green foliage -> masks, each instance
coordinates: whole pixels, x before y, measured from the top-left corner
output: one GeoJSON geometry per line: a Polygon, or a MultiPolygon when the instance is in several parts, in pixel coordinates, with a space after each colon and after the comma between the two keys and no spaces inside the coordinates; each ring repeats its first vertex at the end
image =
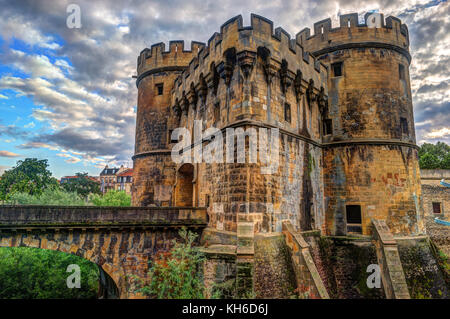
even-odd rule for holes
{"type": "Polygon", "coordinates": [[[236,284],[236,280],[234,279],[229,279],[229,280],[219,283],[213,283],[211,290],[211,299],[233,299],[235,296],[236,284]]]}
{"type": "Polygon", "coordinates": [[[14,193],[8,197],[4,204],[23,205],[50,205],[73,206],[83,206],[87,204],[85,200],[79,196],[76,192],[67,192],[63,190],[55,188],[56,189],[46,189],[39,195],[31,195],[27,193],[14,193]]]}
{"type": "Polygon", "coordinates": [[[131,196],[127,194],[126,193],[125,191],[111,190],[104,194],[105,195],[91,194],[89,197],[90,202],[91,202],[96,206],[120,206],[124,207],[131,206],[131,196]]]}
{"type": "Polygon", "coordinates": [[[89,194],[101,194],[99,183],[96,182],[89,178],[87,173],[76,173],[77,178],[71,179],[61,185],[64,190],[68,192],[75,192],[81,196],[86,199],[89,194]]]}
{"type": "Polygon", "coordinates": [[[68,192],[60,188],[44,189],[44,191],[38,195],[31,195],[27,193],[17,192],[9,195],[7,199],[3,202],[4,204],[19,205],[50,205],[73,206],[83,206],[87,205],[102,206],[120,206],[124,207],[131,206],[131,196],[122,191],[112,190],[103,195],[99,194],[90,194],[86,199],[78,194],[77,192],[68,192]]]}
{"type": "Polygon", "coordinates": [[[203,253],[194,244],[197,235],[183,228],[179,233],[182,240],[181,242],[173,241],[173,248],[167,253],[160,254],[150,263],[149,276],[150,285],[144,285],[142,280],[136,278],[138,288],[136,292],[155,298],[162,299],[195,299],[204,298],[205,294],[205,289],[201,267],[205,258],[203,253]]]}
{"type": "Polygon", "coordinates": [[[419,157],[419,164],[420,168],[425,169],[450,169],[450,146],[445,143],[438,141],[436,145],[428,143],[424,143],[420,148],[418,153],[419,157]]]}
{"type": "Polygon", "coordinates": [[[32,248],[19,247],[21,248],[0,248],[0,298],[5,299],[41,299],[54,298],[75,299],[96,298],[98,290],[98,285],[99,271],[97,265],[90,262],[77,256],[55,251],[32,248]],[[66,272],[67,268],[69,264],[76,264],[80,266],[81,274],[81,288],[68,288],[66,281],[70,273],[66,272]]]}
{"type": "Polygon", "coordinates": [[[19,160],[16,166],[9,170],[5,171],[1,177],[0,184],[0,200],[4,200],[16,192],[26,193],[32,195],[40,195],[45,189],[50,188],[50,189],[59,187],[56,178],[51,177],[51,172],[46,168],[49,166],[47,160],[39,160],[35,158],[28,158],[23,161],[19,160]]]}

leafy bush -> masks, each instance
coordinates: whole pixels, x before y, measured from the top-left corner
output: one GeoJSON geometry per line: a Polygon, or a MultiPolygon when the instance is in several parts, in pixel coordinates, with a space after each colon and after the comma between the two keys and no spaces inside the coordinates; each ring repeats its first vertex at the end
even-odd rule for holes
{"type": "Polygon", "coordinates": [[[138,289],[135,291],[154,298],[163,299],[195,299],[204,298],[205,294],[205,289],[201,267],[205,258],[203,253],[198,248],[194,246],[194,241],[198,235],[183,228],[179,232],[182,242],[173,241],[173,247],[169,252],[160,254],[150,263],[149,276],[150,285],[144,285],[143,280],[136,278],[138,289]]]}
{"type": "Polygon", "coordinates": [[[57,298],[84,299],[88,298],[92,299],[97,297],[99,282],[99,273],[98,266],[84,259],[74,255],[48,250],[22,247],[18,248],[0,248],[0,299],[38,299],[57,298]],[[81,274],[81,288],[68,288],[66,279],[71,274],[66,271],[69,264],[76,264],[80,266],[81,274]]]}
{"type": "Polygon", "coordinates": [[[32,195],[25,193],[14,193],[8,197],[4,204],[29,205],[51,205],[74,206],[83,206],[87,204],[76,192],[67,192],[60,189],[57,188],[53,189],[46,189],[39,195],[32,195]]]}
{"type": "Polygon", "coordinates": [[[92,194],[89,196],[89,200],[93,205],[98,206],[123,206],[121,207],[131,206],[131,196],[126,193],[125,191],[111,190],[106,193],[106,194],[102,195],[96,194],[92,194]]]}

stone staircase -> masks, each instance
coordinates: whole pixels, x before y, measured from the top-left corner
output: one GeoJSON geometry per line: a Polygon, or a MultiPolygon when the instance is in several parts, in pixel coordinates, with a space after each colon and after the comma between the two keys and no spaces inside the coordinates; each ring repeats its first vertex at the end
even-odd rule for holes
{"type": "Polygon", "coordinates": [[[329,295],[322,280],[311,255],[309,244],[304,239],[300,232],[296,232],[290,221],[284,221],[282,227],[287,246],[290,248],[292,256],[292,262],[296,276],[298,296],[303,299],[330,299],[329,295]]]}
{"type": "Polygon", "coordinates": [[[380,267],[383,286],[387,299],[410,299],[410,296],[398,250],[397,243],[384,220],[373,220],[372,222],[374,230],[373,234],[376,248],[378,263],[380,267]]]}

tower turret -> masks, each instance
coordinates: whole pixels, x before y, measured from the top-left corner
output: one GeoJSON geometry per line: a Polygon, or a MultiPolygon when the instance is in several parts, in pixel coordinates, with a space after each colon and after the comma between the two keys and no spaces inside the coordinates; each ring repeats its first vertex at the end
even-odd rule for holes
{"type": "Polygon", "coordinates": [[[174,120],[170,115],[171,93],[175,79],[189,64],[193,57],[197,55],[199,50],[204,47],[204,43],[192,42],[190,51],[184,51],[184,41],[171,41],[166,52],[164,43],[153,44],[150,49],[146,48],[140,53],[137,63],[137,70],[138,74],[136,83],[138,90],[138,103],[136,125],[134,168],[132,199],[133,205],[141,206],[154,205],[171,205],[172,188],[175,181],[175,168],[170,156],[169,141],[169,132],[174,120]]]}
{"type": "Polygon", "coordinates": [[[408,28],[396,17],[388,17],[385,22],[382,15],[367,13],[365,17],[369,24],[359,24],[357,13],[340,16],[340,27],[332,28],[330,19],[323,20],[314,24],[314,35],[310,36],[310,29],[305,29],[297,35],[297,42],[328,67],[328,90],[329,102],[323,118],[324,176],[327,229],[330,234],[344,234],[354,232],[370,233],[371,219],[385,219],[392,232],[406,234],[423,232],[421,201],[421,192],[410,83],[409,69],[410,61],[408,28]]]}

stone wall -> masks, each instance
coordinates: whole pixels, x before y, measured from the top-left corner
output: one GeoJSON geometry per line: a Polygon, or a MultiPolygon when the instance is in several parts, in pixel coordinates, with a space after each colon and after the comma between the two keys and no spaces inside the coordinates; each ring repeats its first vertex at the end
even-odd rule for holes
{"type": "Polygon", "coordinates": [[[449,274],[448,263],[446,271],[438,261],[439,256],[433,250],[430,244],[430,239],[425,236],[421,238],[396,238],[401,261],[405,275],[406,280],[411,298],[418,299],[428,298],[437,299],[446,299],[450,298],[450,283],[448,279],[449,274]]]}
{"type": "Polygon", "coordinates": [[[440,181],[443,179],[448,181],[450,178],[450,170],[448,169],[421,169],[420,172],[422,185],[440,186],[440,181]]]}
{"type": "Polygon", "coordinates": [[[367,268],[370,264],[377,264],[376,250],[370,239],[360,239],[340,237],[319,237],[312,236],[304,238],[309,242],[314,242],[311,251],[319,272],[329,294],[331,299],[376,299],[385,298],[383,287],[369,289],[366,282],[370,274],[366,272],[367,268]]]}
{"type": "Polygon", "coordinates": [[[353,145],[325,150],[324,163],[325,205],[327,209],[327,234],[346,234],[346,205],[360,205],[362,216],[362,234],[370,234],[371,224],[371,219],[384,219],[394,234],[424,233],[424,223],[421,199],[421,189],[419,171],[417,160],[417,151],[411,148],[394,145],[353,145]]]}
{"type": "Polygon", "coordinates": [[[433,242],[442,252],[446,254],[447,258],[450,258],[450,227],[442,224],[436,223],[433,216],[426,216],[426,228],[427,234],[433,242]]]}
{"type": "Polygon", "coordinates": [[[288,299],[297,295],[296,288],[297,288],[294,271],[291,260],[291,255],[287,246],[286,246],[283,234],[265,235],[262,234],[255,237],[255,248],[254,283],[254,289],[256,298],[281,298],[288,299]]]}

